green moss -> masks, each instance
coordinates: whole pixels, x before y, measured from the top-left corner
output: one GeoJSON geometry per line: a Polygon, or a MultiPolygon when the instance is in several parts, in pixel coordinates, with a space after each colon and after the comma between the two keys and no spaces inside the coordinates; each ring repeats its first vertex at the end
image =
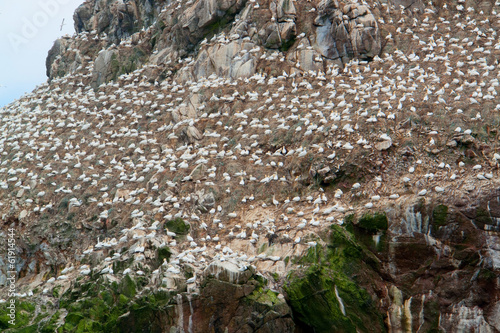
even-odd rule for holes
{"type": "Polygon", "coordinates": [[[94,321],[87,318],[85,318],[79,322],[75,332],[77,333],[94,332],[101,332],[102,330],[102,325],[94,321]]]}
{"type": "Polygon", "coordinates": [[[65,307],[68,309],[68,312],[81,312],[82,308],[81,302],[72,302],[74,303],[70,303],[69,306],[65,307]]]}
{"type": "Polygon", "coordinates": [[[387,218],[384,213],[375,213],[374,215],[366,214],[361,217],[358,222],[358,227],[365,230],[369,233],[375,234],[381,230],[387,230],[388,226],[387,222],[387,218]]]}
{"type": "Polygon", "coordinates": [[[108,306],[112,306],[114,302],[114,300],[112,295],[109,291],[105,291],[101,293],[101,297],[103,300],[108,306]]]}
{"type": "Polygon", "coordinates": [[[433,221],[435,228],[437,229],[440,227],[445,225],[446,223],[447,218],[448,214],[448,207],[444,205],[440,204],[434,208],[432,213],[433,221]]]}
{"type": "Polygon", "coordinates": [[[19,309],[26,311],[30,313],[31,313],[35,311],[36,307],[35,305],[29,302],[21,302],[18,306],[19,309]]]}
{"type": "Polygon", "coordinates": [[[349,215],[344,218],[344,222],[346,225],[350,225],[355,223],[355,214],[351,214],[349,215]]]}
{"type": "Polygon", "coordinates": [[[190,225],[180,218],[175,218],[177,219],[170,220],[165,223],[165,226],[168,230],[177,234],[184,235],[188,234],[190,227],[190,225]]]}
{"type": "Polygon", "coordinates": [[[253,279],[257,282],[258,286],[262,286],[267,285],[268,281],[267,280],[263,275],[259,274],[253,276],[253,279]]]}
{"type": "Polygon", "coordinates": [[[140,276],[136,277],[135,281],[138,289],[140,289],[146,286],[148,283],[149,282],[147,277],[143,276],[140,276]]]}
{"type": "Polygon", "coordinates": [[[309,248],[306,254],[298,259],[295,263],[304,264],[310,264],[319,263],[321,258],[322,258],[323,249],[321,245],[317,245],[309,248]]]}
{"type": "Polygon", "coordinates": [[[369,331],[372,326],[365,324],[370,323],[380,326],[381,316],[377,312],[369,294],[364,290],[360,288],[344,274],[319,266],[313,266],[307,273],[305,277],[296,279],[285,289],[287,293],[294,311],[300,320],[316,332],[346,332],[369,331]],[[341,304],[335,293],[335,287],[342,302],[341,304]],[[346,314],[342,313],[342,306],[346,314]]]}
{"type": "Polygon", "coordinates": [[[289,260],[290,262],[290,257],[288,256],[287,255],[284,259],[285,266],[288,266],[289,260]]]}
{"type": "Polygon", "coordinates": [[[124,306],[125,305],[129,302],[129,298],[122,294],[120,294],[118,299],[118,303],[120,306],[124,306]]]}
{"type": "MultiPolygon", "coordinates": [[[[39,323],[42,319],[46,318],[49,314],[47,313],[41,313],[35,318],[34,322],[37,323],[39,323]]],[[[46,310],[41,310],[44,311],[46,310]]]]}
{"type": "Polygon", "coordinates": [[[164,309],[169,308],[169,303],[172,299],[170,292],[160,291],[155,293],[146,295],[134,301],[128,308],[129,314],[126,316],[118,317],[114,326],[115,331],[120,332],[126,331],[129,332],[160,332],[164,331],[159,328],[166,323],[158,323],[159,318],[165,315],[164,309]]]}
{"type": "Polygon", "coordinates": [[[287,278],[288,282],[284,287],[295,317],[311,331],[318,332],[355,332],[384,331],[384,326],[382,316],[378,311],[371,297],[366,290],[359,286],[356,277],[363,272],[372,272],[373,260],[371,253],[358,244],[349,233],[337,225],[333,225],[331,229],[330,244],[326,247],[317,246],[309,249],[306,255],[298,261],[307,268],[291,273],[287,278]],[[337,297],[335,288],[342,302],[345,315],[342,310],[342,306],[337,297]]]}
{"type": "Polygon", "coordinates": [[[65,323],[69,328],[77,326],[78,324],[84,317],[81,313],[70,313],[66,316],[65,321],[65,323]]]}
{"type": "Polygon", "coordinates": [[[108,312],[109,312],[109,307],[102,299],[98,298],[88,298],[83,301],[83,307],[87,309],[88,316],[90,319],[102,322],[102,321],[106,320],[108,312]]]}
{"type": "Polygon", "coordinates": [[[28,326],[23,328],[16,331],[18,333],[34,333],[38,332],[38,325],[35,324],[35,325],[28,326]]]}
{"type": "Polygon", "coordinates": [[[270,307],[279,303],[280,302],[278,298],[278,293],[273,291],[269,289],[265,289],[261,287],[260,287],[258,288],[257,288],[249,295],[247,297],[248,300],[251,300],[270,307]]]}
{"type": "Polygon", "coordinates": [[[358,222],[357,226],[365,230],[369,233],[375,234],[382,230],[387,230],[388,226],[388,221],[385,213],[380,213],[378,212],[373,215],[367,214],[363,215],[358,222]]]}
{"type": "Polygon", "coordinates": [[[346,230],[353,234],[358,242],[374,253],[386,251],[387,249],[387,237],[386,233],[388,226],[388,221],[384,212],[380,213],[378,212],[372,215],[368,214],[363,215],[357,223],[354,214],[349,215],[343,220],[346,227],[346,230]],[[378,237],[378,242],[375,241],[374,236],[378,237]]]}
{"type": "Polygon", "coordinates": [[[133,262],[133,258],[129,258],[128,260],[124,260],[114,261],[113,263],[113,267],[112,267],[115,274],[121,272],[127,268],[130,267],[133,262]]]}
{"type": "Polygon", "coordinates": [[[2,310],[2,314],[0,316],[0,329],[5,329],[10,327],[9,321],[11,320],[8,316],[6,312],[6,310],[2,305],[1,312],[2,310]]]}
{"type": "Polygon", "coordinates": [[[11,311],[6,307],[10,305],[9,301],[0,305],[0,331],[11,328],[12,329],[19,329],[25,327],[30,324],[33,318],[33,314],[35,310],[35,306],[31,303],[27,302],[22,302],[16,299],[15,308],[15,326],[8,322],[12,320],[8,315],[11,311]]]}
{"type": "Polygon", "coordinates": [[[48,323],[43,326],[40,330],[41,333],[52,333],[56,331],[56,324],[59,319],[60,315],[59,311],[58,311],[54,313],[48,323]]]}
{"type": "Polygon", "coordinates": [[[475,220],[478,224],[482,225],[487,224],[492,224],[492,220],[488,210],[485,209],[481,207],[479,207],[476,211],[476,216],[475,220]]]}
{"type": "Polygon", "coordinates": [[[126,297],[133,298],[136,294],[136,286],[135,282],[131,279],[129,275],[127,274],[121,281],[118,289],[120,293],[126,296],[126,297]]]}

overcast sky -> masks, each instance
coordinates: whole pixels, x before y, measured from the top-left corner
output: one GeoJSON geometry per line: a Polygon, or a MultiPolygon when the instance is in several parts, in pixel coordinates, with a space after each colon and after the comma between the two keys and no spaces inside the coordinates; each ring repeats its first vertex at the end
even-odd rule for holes
{"type": "Polygon", "coordinates": [[[33,90],[35,86],[47,81],[46,75],[45,60],[48,52],[57,38],[66,34],[73,35],[74,31],[73,20],[73,12],[85,0],[25,0],[19,1],[1,0],[0,5],[0,107],[6,105],[24,94],[33,90]],[[64,24],[60,30],[64,18],[64,24]]]}

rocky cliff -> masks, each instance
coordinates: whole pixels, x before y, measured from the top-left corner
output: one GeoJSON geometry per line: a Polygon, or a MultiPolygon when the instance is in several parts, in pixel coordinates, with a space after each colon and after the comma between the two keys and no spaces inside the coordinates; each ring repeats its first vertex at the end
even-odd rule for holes
{"type": "MultiPolygon", "coordinates": [[[[427,2],[413,1],[378,2],[229,0],[167,1],[143,0],[89,0],[77,8],[74,15],[76,35],[57,40],[46,58],[48,82],[0,110],[0,214],[4,239],[14,233],[16,296],[10,298],[5,287],[0,293],[0,329],[8,332],[500,332],[500,269],[499,114],[500,44],[498,40],[500,3],[467,0],[427,2]],[[9,323],[8,309],[11,299],[16,301],[16,324],[9,323]]],[[[7,246],[0,249],[0,285],[9,285],[7,246]]]]}

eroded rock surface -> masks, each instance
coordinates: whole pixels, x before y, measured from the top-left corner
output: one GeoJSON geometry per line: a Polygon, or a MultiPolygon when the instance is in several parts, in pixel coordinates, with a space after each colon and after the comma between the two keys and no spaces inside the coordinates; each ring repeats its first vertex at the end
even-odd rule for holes
{"type": "Polygon", "coordinates": [[[84,43],[68,43],[61,40],[55,43],[47,59],[47,74],[51,79],[76,70],[82,63],[81,57],[90,57],[96,62],[93,77],[93,87],[108,82],[121,74],[130,72],[147,63],[162,64],[178,63],[187,58],[192,60],[185,62],[178,78],[183,81],[195,80],[215,74],[231,78],[248,77],[267,68],[260,60],[265,50],[282,50],[288,62],[296,62],[303,65],[296,67],[303,71],[324,69],[323,61],[345,62],[352,58],[370,59],[381,53],[381,37],[375,17],[367,6],[355,3],[326,1],[317,4],[317,12],[314,16],[305,11],[311,5],[298,3],[292,0],[266,1],[260,3],[237,0],[232,1],[202,0],[192,1],[174,6],[162,1],[113,1],[109,4],[102,1],[85,2],[75,12],[75,30],[84,36],[84,43]],[[298,38],[297,25],[312,27],[307,35],[298,38]],[[103,61],[103,56],[115,54],[113,59],[109,56],[103,61]]]}

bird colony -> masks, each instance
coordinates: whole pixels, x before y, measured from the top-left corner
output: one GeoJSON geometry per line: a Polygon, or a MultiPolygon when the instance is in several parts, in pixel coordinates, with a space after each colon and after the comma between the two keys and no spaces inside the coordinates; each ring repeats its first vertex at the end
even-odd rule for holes
{"type": "MultiPolygon", "coordinates": [[[[317,235],[332,224],[342,224],[346,214],[381,211],[419,200],[446,202],[450,198],[462,198],[466,203],[489,189],[498,187],[500,81],[499,3],[487,14],[460,1],[455,5],[427,6],[418,17],[409,10],[377,4],[384,16],[378,17],[386,48],[370,61],[353,60],[343,64],[329,64],[316,71],[302,69],[300,62],[290,62],[280,51],[261,49],[258,73],[248,77],[232,78],[213,75],[195,81],[181,80],[177,73],[191,64],[189,58],[175,64],[148,64],[94,89],[89,86],[94,61],[87,57],[73,73],[44,84],[0,110],[0,215],[4,221],[16,221],[23,242],[55,245],[40,262],[38,270],[28,265],[29,281],[20,280],[22,297],[37,287],[48,297],[55,286],[68,286],[74,279],[99,274],[113,281],[126,275],[147,277],[151,285],[172,290],[187,265],[195,272],[186,282],[190,291],[197,291],[200,274],[212,263],[229,263],[236,274],[251,267],[264,274],[285,274],[292,264],[283,258],[298,256],[322,240],[317,235]],[[157,248],[169,247],[172,257],[157,268],[151,264],[157,248]],[[125,270],[113,271],[113,262],[131,263],[125,270]],[[180,223],[185,229],[183,233],[167,227],[168,223],[180,223]],[[163,78],[150,76],[154,72],[168,73],[163,78]],[[273,75],[265,68],[280,69],[273,75]]],[[[306,34],[300,34],[291,49],[309,48],[306,34]]],[[[229,41],[222,33],[200,47],[229,41]]],[[[78,40],[103,38],[95,34],[83,33],[73,37],[78,40]]]]}

